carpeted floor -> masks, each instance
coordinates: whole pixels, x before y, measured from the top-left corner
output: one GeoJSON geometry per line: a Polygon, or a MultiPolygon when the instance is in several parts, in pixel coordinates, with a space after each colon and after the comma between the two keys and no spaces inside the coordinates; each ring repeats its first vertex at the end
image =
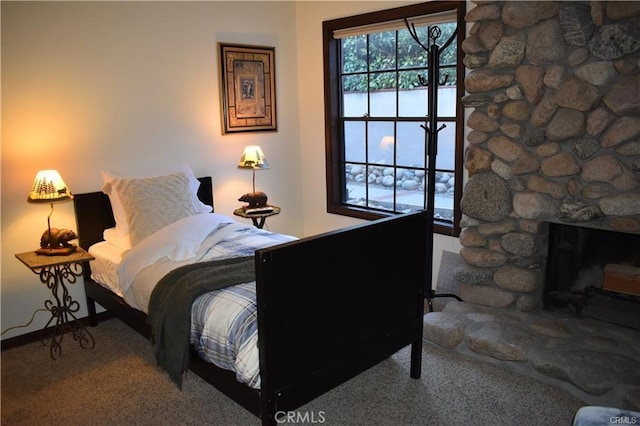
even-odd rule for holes
{"type": "MultiPolygon", "coordinates": [[[[1,425],[124,425],[259,425],[259,420],[192,373],[188,373],[180,391],[154,364],[150,343],[115,318],[91,329],[96,341],[95,349],[84,350],[67,334],[63,340],[63,354],[55,361],[50,359],[48,348],[36,343],[4,351],[1,355],[1,425]]],[[[389,359],[299,409],[299,413],[311,423],[335,425],[571,425],[574,413],[585,404],[555,387],[503,369],[497,366],[426,345],[423,352],[423,373],[420,381],[409,378],[409,350],[405,348],[389,359]]]]}

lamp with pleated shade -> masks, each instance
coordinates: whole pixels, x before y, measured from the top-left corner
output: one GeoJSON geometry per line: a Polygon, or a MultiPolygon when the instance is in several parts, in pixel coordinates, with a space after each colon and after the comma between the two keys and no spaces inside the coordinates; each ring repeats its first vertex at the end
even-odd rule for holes
{"type": "Polygon", "coordinates": [[[37,173],[31,191],[28,196],[28,202],[37,203],[50,203],[51,209],[47,219],[47,229],[43,232],[40,243],[40,247],[35,253],[45,255],[67,255],[76,251],[77,247],[69,244],[69,241],[78,237],[73,231],[63,229],[51,228],[50,220],[54,207],[54,203],[73,200],[73,196],[57,170],[42,170],[37,173]]]}
{"type": "Polygon", "coordinates": [[[270,168],[270,167],[263,152],[259,146],[247,146],[244,150],[241,158],[238,164],[238,168],[251,169],[253,174],[252,185],[253,192],[242,195],[238,200],[250,203],[242,207],[245,211],[264,212],[270,211],[273,209],[267,205],[267,195],[263,192],[256,192],[255,185],[255,174],[256,170],[262,170],[270,168]]]}

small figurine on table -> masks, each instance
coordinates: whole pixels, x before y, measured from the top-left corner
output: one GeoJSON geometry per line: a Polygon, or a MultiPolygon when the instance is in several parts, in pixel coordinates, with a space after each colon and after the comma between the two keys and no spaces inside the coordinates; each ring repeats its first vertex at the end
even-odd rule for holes
{"type": "Polygon", "coordinates": [[[76,251],[77,247],[69,243],[69,241],[79,238],[74,231],[66,229],[48,228],[42,235],[40,243],[40,249],[36,250],[36,254],[53,256],[56,255],[67,255],[76,251]]]}
{"type": "Polygon", "coordinates": [[[247,193],[241,196],[237,201],[242,201],[250,203],[242,206],[243,211],[247,214],[268,213],[273,211],[273,208],[267,204],[267,195],[263,192],[254,192],[250,193],[247,193]]]}

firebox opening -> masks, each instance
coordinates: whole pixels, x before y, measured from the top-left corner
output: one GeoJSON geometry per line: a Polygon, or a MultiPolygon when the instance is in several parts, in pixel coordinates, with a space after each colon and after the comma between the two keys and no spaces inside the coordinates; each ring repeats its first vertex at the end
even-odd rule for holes
{"type": "Polygon", "coordinates": [[[551,223],[549,229],[549,245],[543,304],[545,310],[565,312],[629,327],[640,329],[640,235],[562,224],[551,223]]]}

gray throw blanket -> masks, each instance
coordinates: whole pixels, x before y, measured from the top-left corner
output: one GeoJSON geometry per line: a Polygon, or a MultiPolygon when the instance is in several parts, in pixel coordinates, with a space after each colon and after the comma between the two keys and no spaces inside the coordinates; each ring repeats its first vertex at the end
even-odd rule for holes
{"type": "Polygon", "coordinates": [[[173,381],[181,388],[183,372],[187,370],[189,361],[190,349],[191,307],[196,298],[205,293],[222,288],[255,280],[255,268],[254,257],[242,257],[198,263],[184,266],[170,272],[160,280],[152,292],[149,304],[147,321],[152,327],[151,341],[153,345],[157,363],[166,370],[173,381]]]}

